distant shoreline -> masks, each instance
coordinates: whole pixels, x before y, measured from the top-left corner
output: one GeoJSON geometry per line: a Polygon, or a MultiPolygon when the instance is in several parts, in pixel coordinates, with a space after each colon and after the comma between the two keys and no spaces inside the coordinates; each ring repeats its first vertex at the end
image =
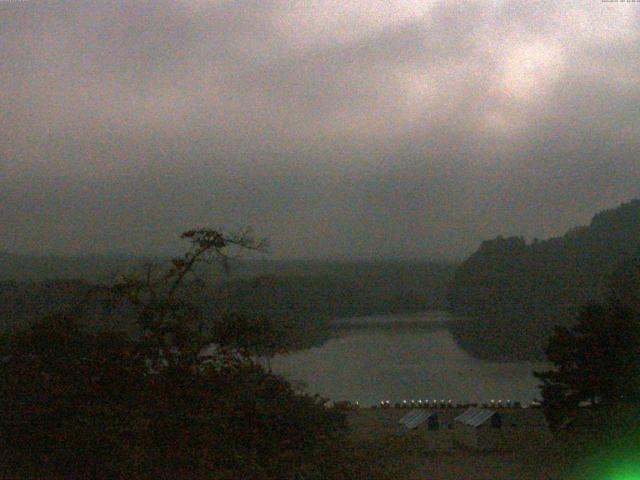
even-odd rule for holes
{"type": "Polygon", "coordinates": [[[401,329],[422,330],[433,330],[447,327],[450,322],[461,319],[459,317],[455,317],[445,310],[423,310],[409,313],[385,313],[369,315],[359,315],[351,317],[343,317],[334,319],[331,324],[332,329],[337,330],[359,330],[363,329],[372,330],[386,330],[390,329],[395,330],[401,329]]]}

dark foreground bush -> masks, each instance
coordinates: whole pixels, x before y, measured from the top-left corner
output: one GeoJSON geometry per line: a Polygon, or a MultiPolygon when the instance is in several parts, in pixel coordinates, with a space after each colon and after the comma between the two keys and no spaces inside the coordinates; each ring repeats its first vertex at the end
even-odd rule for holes
{"type": "Polygon", "coordinates": [[[69,316],[61,315],[23,331],[3,336],[0,348],[0,461],[8,478],[150,478],[228,479],[355,478],[360,476],[344,457],[345,419],[339,411],[329,408],[318,398],[296,393],[284,379],[269,373],[249,360],[219,353],[210,362],[197,365],[168,365],[159,371],[150,371],[136,343],[114,333],[89,333],[69,316]]]}

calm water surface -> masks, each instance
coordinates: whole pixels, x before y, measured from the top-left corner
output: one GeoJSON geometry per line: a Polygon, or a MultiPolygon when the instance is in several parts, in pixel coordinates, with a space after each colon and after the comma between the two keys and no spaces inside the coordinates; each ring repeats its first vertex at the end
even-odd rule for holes
{"type": "Polygon", "coordinates": [[[304,382],[307,391],[332,400],[349,400],[371,405],[387,399],[393,401],[408,399],[453,399],[457,401],[484,402],[492,399],[517,400],[527,403],[539,396],[537,388],[538,382],[531,374],[532,370],[544,369],[547,365],[537,362],[523,362],[503,363],[483,361],[470,356],[459,347],[446,327],[446,321],[453,318],[442,312],[426,312],[412,315],[382,315],[341,320],[346,323],[356,323],[356,328],[343,330],[340,337],[329,341],[321,347],[274,359],[273,369],[291,380],[304,382]]]}

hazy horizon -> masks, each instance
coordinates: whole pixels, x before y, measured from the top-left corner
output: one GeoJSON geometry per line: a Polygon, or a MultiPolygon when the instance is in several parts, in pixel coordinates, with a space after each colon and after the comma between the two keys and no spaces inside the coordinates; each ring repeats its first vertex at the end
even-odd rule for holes
{"type": "MultiPolygon", "coordinates": [[[[459,263],[463,261],[480,246],[483,241],[495,239],[495,237],[482,239],[475,248],[461,256],[448,255],[416,256],[358,256],[357,254],[349,256],[302,256],[294,257],[273,255],[267,238],[267,250],[262,253],[246,253],[240,260],[256,261],[291,262],[328,262],[343,263],[360,262],[364,263],[371,262],[430,262],[459,263]]],[[[80,252],[58,251],[21,251],[9,248],[0,250],[0,254],[6,254],[18,256],[37,257],[82,258],[115,258],[119,257],[132,258],[138,258],[169,259],[177,255],[182,255],[188,248],[188,242],[182,241],[182,248],[177,247],[170,251],[164,251],[148,253],[143,252],[139,253],[113,250],[80,252]]],[[[522,237],[528,245],[536,241],[544,241],[561,237],[568,232],[577,228],[589,226],[591,218],[600,212],[614,209],[627,202],[622,202],[611,207],[594,213],[589,218],[588,222],[574,225],[559,234],[544,238],[535,236],[527,238],[523,235],[514,234],[509,236],[522,237]]],[[[628,201],[640,201],[640,198],[632,198],[628,201]]],[[[508,237],[499,233],[495,236],[508,237]]],[[[178,239],[179,234],[175,233],[178,239]]]]}
{"type": "MultiPolygon", "coordinates": [[[[353,263],[427,263],[461,263],[465,258],[445,257],[347,257],[277,257],[268,253],[255,255],[248,254],[238,260],[242,262],[269,262],[280,263],[295,262],[348,264],[353,263]]],[[[13,251],[8,249],[0,250],[0,255],[5,254],[21,257],[40,258],[79,259],[99,258],[112,259],[144,259],[169,260],[173,257],[181,255],[187,250],[188,246],[185,242],[185,249],[169,252],[160,252],[153,254],[139,254],[123,252],[90,252],[71,254],[63,252],[43,252],[13,251]]]]}

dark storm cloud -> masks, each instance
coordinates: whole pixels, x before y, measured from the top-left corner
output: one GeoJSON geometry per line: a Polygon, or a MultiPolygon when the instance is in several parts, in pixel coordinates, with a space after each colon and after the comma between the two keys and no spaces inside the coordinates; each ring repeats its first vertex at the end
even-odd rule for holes
{"type": "Polygon", "coordinates": [[[482,239],[499,234],[547,237],[589,220],[593,212],[640,194],[640,102],[640,9],[637,5],[590,2],[531,2],[305,1],[162,0],[142,2],[0,2],[0,200],[0,247],[16,251],[101,252],[105,251],[158,252],[175,249],[178,231],[198,224],[235,228],[249,223],[271,240],[277,256],[459,256],[470,252],[482,239]]]}

